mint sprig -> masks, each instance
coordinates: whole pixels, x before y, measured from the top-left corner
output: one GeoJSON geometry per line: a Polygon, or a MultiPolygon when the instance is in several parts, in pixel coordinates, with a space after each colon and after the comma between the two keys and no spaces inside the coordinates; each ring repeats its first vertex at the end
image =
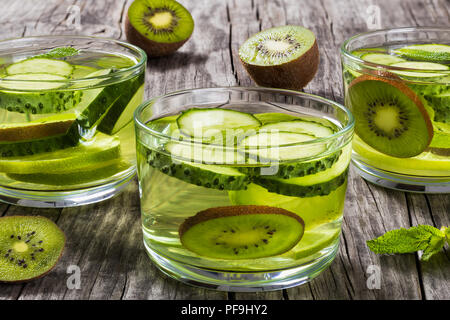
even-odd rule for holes
{"type": "Polygon", "coordinates": [[[381,254],[411,253],[419,251],[423,251],[421,259],[426,261],[433,255],[440,251],[444,246],[446,242],[449,243],[450,235],[450,228],[446,227],[442,227],[440,230],[434,227],[427,225],[420,225],[407,229],[403,228],[386,232],[384,235],[366,242],[368,246],[374,253],[381,254]]]}
{"type": "Polygon", "coordinates": [[[50,58],[48,59],[57,58],[62,58],[79,54],[79,50],[76,49],[72,47],[59,47],[51,50],[46,53],[34,56],[31,58],[50,58]]]}

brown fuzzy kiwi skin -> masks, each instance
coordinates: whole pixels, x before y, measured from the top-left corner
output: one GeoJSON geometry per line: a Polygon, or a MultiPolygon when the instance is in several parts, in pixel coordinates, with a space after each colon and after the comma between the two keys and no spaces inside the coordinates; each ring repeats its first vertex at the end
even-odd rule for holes
{"type": "Polygon", "coordinates": [[[35,125],[31,125],[26,127],[22,130],[18,127],[12,127],[0,128],[0,141],[5,141],[12,142],[26,140],[38,139],[47,137],[54,136],[66,133],[70,126],[73,124],[74,120],[68,120],[64,121],[44,123],[39,123],[35,125]]]}
{"type": "MultiPolygon", "coordinates": [[[[183,234],[193,226],[199,223],[213,219],[226,217],[233,216],[250,215],[265,214],[280,214],[289,216],[295,219],[303,225],[303,232],[305,228],[305,224],[302,218],[296,214],[287,210],[280,208],[267,206],[247,205],[239,205],[237,206],[232,206],[216,207],[207,209],[199,212],[194,216],[188,218],[183,222],[179,228],[179,235],[181,240],[183,235],[183,234]]],[[[300,234],[300,239],[302,236],[300,234]]]]}
{"type": "Polygon", "coordinates": [[[149,58],[155,58],[165,56],[171,54],[177,50],[188,40],[189,40],[190,36],[184,40],[178,42],[170,43],[164,43],[153,41],[149,39],[144,36],[137,30],[133,27],[131,23],[127,13],[125,24],[125,32],[127,40],[131,43],[143,49],[146,53],[149,58]]]}
{"type": "MultiPolygon", "coordinates": [[[[64,240],[62,248],[60,254],[53,267],[52,267],[44,273],[37,276],[33,278],[25,279],[14,281],[8,281],[0,280],[0,283],[13,284],[17,284],[29,282],[43,277],[50,273],[55,268],[62,256],[64,252],[66,243],[66,237],[64,233],[53,221],[45,217],[41,216],[33,216],[45,220],[47,220],[52,223],[59,229],[61,230],[64,240]]],[[[1,219],[6,219],[14,217],[31,217],[29,216],[7,216],[9,217],[4,217],[0,218],[1,219]]]]}
{"type": "Polygon", "coordinates": [[[426,124],[427,129],[429,136],[428,145],[430,144],[432,139],[433,139],[434,131],[432,123],[428,113],[425,108],[419,96],[409,87],[396,75],[386,71],[380,70],[372,70],[369,74],[365,74],[358,77],[351,82],[349,86],[349,91],[352,86],[360,82],[369,80],[380,81],[384,82],[395,87],[407,96],[411,100],[412,100],[419,110],[423,117],[426,124]]]}
{"type": "Polygon", "coordinates": [[[241,62],[251,77],[259,86],[295,90],[301,90],[313,79],[318,69],[320,57],[317,41],[315,41],[312,47],[302,55],[296,59],[282,64],[270,66],[260,66],[247,63],[240,58],[241,62]]]}

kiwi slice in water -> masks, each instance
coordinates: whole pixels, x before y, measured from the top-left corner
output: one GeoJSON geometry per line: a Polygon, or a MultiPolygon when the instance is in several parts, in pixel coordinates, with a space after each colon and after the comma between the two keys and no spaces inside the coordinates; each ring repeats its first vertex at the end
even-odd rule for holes
{"type": "Polygon", "coordinates": [[[242,44],[239,50],[239,57],[244,66],[254,81],[261,86],[300,90],[312,80],[317,71],[319,63],[319,54],[318,47],[315,36],[312,31],[300,26],[292,26],[288,25],[264,30],[252,36],[242,44]]]}
{"type": "Polygon", "coordinates": [[[43,276],[48,273],[54,268],[61,256],[65,245],[65,235],[57,225],[52,221],[44,217],[36,216],[9,216],[0,218],[0,282],[22,282],[32,280],[43,276]]]}
{"type": "Polygon", "coordinates": [[[305,226],[303,220],[296,214],[280,208],[265,206],[244,205],[242,206],[231,206],[210,208],[200,212],[194,216],[186,219],[179,229],[181,243],[188,249],[202,256],[220,259],[254,259],[277,255],[288,251],[298,243],[303,235],[305,226]]]}
{"type": "Polygon", "coordinates": [[[401,158],[413,157],[423,152],[429,145],[433,137],[433,128],[430,118],[418,96],[406,85],[391,75],[364,75],[357,78],[349,85],[348,96],[346,100],[356,119],[355,131],[362,140],[375,149],[385,154],[401,158]]]}
{"type": "Polygon", "coordinates": [[[194,22],[192,17],[188,10],[179,3],[173,0],[135,0],[128,9],[125,25],[125,31],[128,41],[140,47],[146,52],[149,57],[158,57],[167,55],[172,53],[182,46],[190,37],[193,31],[194,26],[194,22]]]}

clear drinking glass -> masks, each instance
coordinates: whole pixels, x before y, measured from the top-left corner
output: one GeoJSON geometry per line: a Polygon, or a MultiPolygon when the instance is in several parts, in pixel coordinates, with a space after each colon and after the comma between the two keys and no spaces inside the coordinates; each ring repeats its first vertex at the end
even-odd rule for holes
{"type": "Polygon", "coordinates": [[[144,90],[145,53],[139,48],[124,42],[94,37],[66,36],[43,36],[6,40],[0,43],[0,201],[24,206],[45,207],[61,207],[81,205],[107,199],[124,188],[136,172],[133,113],[137,106],[142,103],[144,90]],[[78,48],[78,54],[62,57],[44,55],[54,48],[78,48]]]}
{"type": "Polygon", "coordinates": [[[138,171],[143,233],[145,248],[151,259],[165,273],[185,283],[221,290],[242,291],[275,290],[305,283],[315,277],[333,261],[338,248],[344,205],[354,123],[352,114],[341,105],[320,97],[304,93],[277,89],[236,87],[185,90],[168,94],[143,103],[135,112],[138,171]],[[180,115],[187,115],[195,126],[202,122],[207,125],[219,121],[224,129],[234,121],[207,114],[211,110],[239,110],[238,117],[258,119],[259,123],[256,128],[231,133],[232,142],[224,144],[220,139],[213,142],[185,134],[186,121],[181,122],[180,115]],[[300,240],[290,243],[291,239],[301,235],[301,231],[286,231],[283,226],[275,227],[270,223],[264,224],[265,213],[277,214],[280,210],[283,214],[273,217],[273,224],[280,224],[287,214],[292,218],[291,225],[297,226],[299,216],[304,224],[304,233],[300,240]],[[285,141],[283,137],[297,137],[307,135],[305,142],[285,141]],[[279,128],[272,131],[273,142],[261,138],[269,128],[279,128]],[[259,145],[245,144],[261,133],[259,145]],[[280,134],[278,141],[273,134],[280,134]]]}
{"type": "Polygon", "coordinates": [[[362,177],[373,183],[396,190],[430,193],[450,193],[450,71],[448,65],[449,61],[426,62],[422,59],[413,59],[395,54],[399,48],[412,45],[435,44],[450,45],[450,28],[409,27],[405,28],[378,30],[355,35],[344,42],[341,48],[341,56],[346,106],[355,116],[355,134],[352,161],[362,177]],[[383,145],[377,147],[374,142],[378,138],[368,134],[371,124],[369,118],[375,121],[379,115],[378,127],[389,128],[399,124],[402,130],[395,129],[383,145]],[[357,84],[370,79],[370,89],[357,89],[357,84]],[[384,63],[367,61],[369,56],[374,59],[384,59],[384,63]],[[428,137],[427,143],[417,149],[424,136],[428,137]],[[402,141],[405,133],[410,134],[411,139],[402,141]],[[391,112],[393,106],[399,110],[402,114],[391,112]],[[381,112],[373,113],[367,109],[376,109],[381,112]],[[425,120],[427,124],[425,129],[423,125],[425,120]],[[431,69],[423,70],[423,66],[431,69]],[[417,116],[419,110],[421,115],[417,116]]]}

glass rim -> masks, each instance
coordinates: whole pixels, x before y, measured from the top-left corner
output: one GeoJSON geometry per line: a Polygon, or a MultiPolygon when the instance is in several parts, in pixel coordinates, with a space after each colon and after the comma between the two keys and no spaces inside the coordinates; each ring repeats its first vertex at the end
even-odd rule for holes
{"type": "Polygon", "coordinates": [[[243,92],[256,91],[263,93],[274,93],[298,96],[304,98],[329,105],[335,108],[342,110],[348,117],[348,123],[338,131],[328,136],[305,141],[296,143],[281,144],[276,146],[258,147],[245,147],[246,150],[269,149],[284,147],[288,147],[317,144],[335,140],[342,136],[344,136],[353,130],[355,123],[354,117],[350,110],[341,104],[326,98],[316,95],[308,93],[285,89],[262,87],[253,87],[232,86],[228,87],[215,87],[201,88],[185,89],[172,92],[149,99],[140,104],[134,112],[134,121],[137,127],[142,130],[153,136],[175,142],[179,144],[208,146],[213,147],[221,147],[224,151],[237,149],[237,147],[231,147],[194,140],[188,141],[183,141],[152,129],[145,124],[140,118],[140,116],[144,109],[161,99],[184,94],[194,91],[224,91],[231,90],[243,92]]]}
{"type": "Polygon", "coordinates": [[[347,48],[349,44],[353,41],[369,36],[377,34],[400,33],[425,32],[450,32],[450,27],[418,26],[412,26],[410,27],[387,28],[368,31],[359,33],[348,38],[344,41],[340,47],[341,56],[343,56],[355,63],[369,66],[375,68],[388,70],[412,72],[423,73],[437,73],[450,74],[450,68],[446,70],[428,70],[413,68],[409,68],[394,66],[385,65],[372,62],[366,61],[357,56],[352,54],[347,48]]]}
{"type": "MultiPolygon", "coordinates": [[[[72,39],[91,40],[97,40],[105,42],[109,42],[129,49],[138,55],[138,59],[137,63],[125,68],[119,68],[114,72],[110,74],[96,76],[77,79],[51,80],[27,80],[10,78],[12,79],[1,79],[1,81],[9,82],[28,83],[58,83],[62,84],[69,83],[75,83],[77,84],[98,79],[109,79],[113,77],[120,76],[126,73],[132,73],[144,66],[145,66],[147,60],[147,56],[144,50],[139,47],[124,41],[111,38],[107,38],[95,36],[75,35],[40,35],[36,36],[18,37],[0,40],[0,45],[9,42],[24,42],[36,39],[61,39],[68,40],[72,39]]],[[[25,90],[21,89],[20,92],[26,92],[37,91],[35,90],[25,90]]],[[[13,91],[15,90],[8,89],[8,91],[13,91]]],[[[0,56],[3,54],[0,50],[0,56]]],[[[66,89],[65,87],[60,89],[66,89]]]]}

